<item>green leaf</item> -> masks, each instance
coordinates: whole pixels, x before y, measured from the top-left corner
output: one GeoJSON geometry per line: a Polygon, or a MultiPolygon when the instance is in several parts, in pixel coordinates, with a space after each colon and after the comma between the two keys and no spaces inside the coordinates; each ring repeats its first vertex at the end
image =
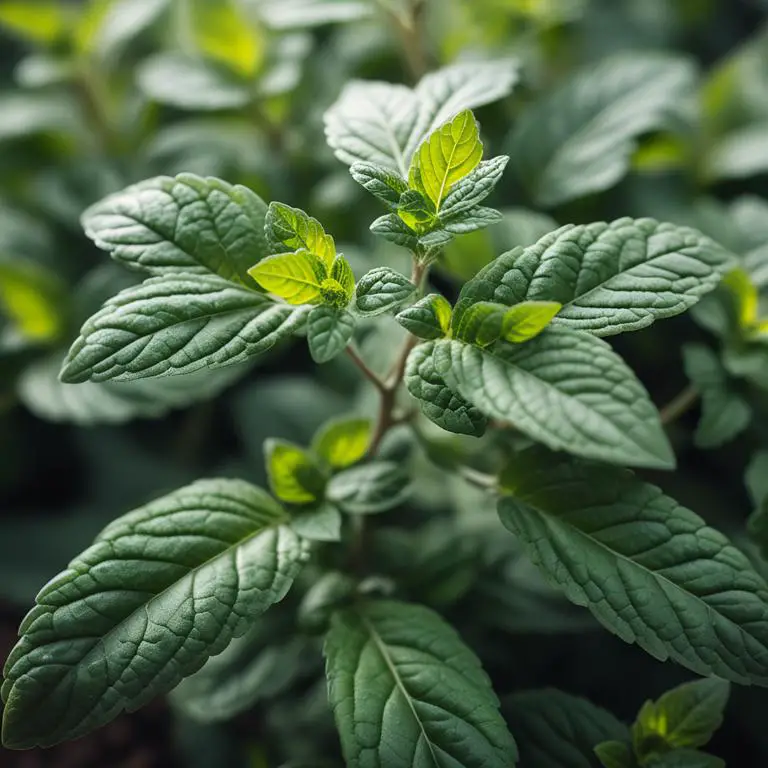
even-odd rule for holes
{"type": "Polygon", "coordinates": [[[340,606],[350,603],[354,597],[357,587],[357,581],[352,577],[338,571],[325,571],[308,589],[299,607],[297,617],[300,628],[312,633],[326,632],[332,615],[340,606]]]}
{"type": "Polygon", "coordinates": [[[411,491],[410,479],[404,466],[390,461],[376,461],[344,470],[331,478],[326,489],[326,496],[329,501],[337,505],[344,511],[351,514],[377,514],[399,506],[409,497],[411,491]]]}
{"type": "Polygon", "coordinates": [[[692,229],[647,219],[622,218],[609,223],[602,222],[577,226],[567,225],[543,237],[534,245],[509,251],[493,261],[463,287],[457,305],[455,322],[459,322],[466,307],[479,301],[491,301],[511,305],[527,300],[558,301],[564,306],[552,323],[602,336],[642,329],[659,319],[676,315],[690,308],[704,294],[714,289],[731,262],[730,254],[711,240],[692,229]]]}
{"type": "Polygon", "coordinates": [[[554,689],[543,689],[518,693],[503,699],[502,710],[518,744],[521,764],[527,768],[599,768],[600,763],[593,751],[596,745],[607,740],[629,741],[629,729],[609,712],[596,706],[585,699],[554,689]]]}
{"type": "Polygon", "coordinates": [[[370,226],[370,231],[375,234],[387,240],[415,252],[419,246],[419,239],[416,233],[405,222],[398,214],[391,213],[377,218],[370,226]]]}
{"type": "Polygon", "coordinates": [[[329,362],[343,352],[353,335],[356,323],[354,316],[348,311],[330,306],[320,306],[312,309],[309,313],[307,321],[307,337],[310,353],[314,362],[321,364],[329,362]]]}
{"type": "Polygon", "coordinates": [[[201,274],[213,273],[230,280],[253,285],[246,272],[252,264],[270,253],[264,233],[264,224],[267,208],[261,198],[246,187],[228,184],[215,178],[203,178],[190,174],[181,174],[175,177],[162,176],[140,182],[110,196],[88,208],[82,216],[82,223],[86,233],[100,248],[109,252],[116,260],[156,275],[178,272],[201,274]]]}
{"type": "Polygon", "coordinates": [[[572,602],[588,608],[603,625],[626,642],[635,643],[658,660],[670,659],[702,675],[716,675],[736,682],[768,685],[768,587],[741,551],[692,512],[684,508],[653,485],[641,481],[626,470],[564,459],[534,451],[517,456],[502,480],[512,495],[503,496],[498,505],[502,523],[519,538],[529,556],[572,602]]]}
{"type": "Polygon", "coordinates": [[[1,0],[0,5],[0,26],[34,43],[51,46],[68,33],[70,25],[70,18],[67,8],[60,2],[39,0],[33,4],[23,0],[1,0]]]}
{"type": "Polygon", "coordinates": [[[588,334],[551,326],[536,338],[522,345],[499,342],[484,350],[453,340],[437,341],[435,349],[435,367],[448,385],[487,416],[507,421],[525,434],[551,448],[611,463],[668,469],[674,467],[675,459],[659,420],[659,416],[642,385],[626,365],[605,342],[588,334]]]}
{"type": "Polygon", "coordinates": [[[683,360],[686,374],[702,396],[702,414],[694,438],[695,445],[701,448],[710,448],[719,446],[734,438],[748,426],[752,418],[752,410],[748,402],[735,391],[717,355],[702,344],[686,344],[683,348],[683,360]]]}
{"type": "Polygon", "coordinates": [[[646,701],[640,711],[636,721],[632,727],[633,741],[637,756],[642,759],[658,750],[660,742],[670,749],[697,748],[706,745],[722,724],[724,712],[730,692],[730,685],[727,681],[716,678],[709,678],[683,684],[665,693],[656,701],[646,701]]]}
{"type": "Polygon", "coordinates": [[[273,303],[261,294],[239,286],[214,275],[188,275],[181,273],[147,279],[141,284],[121,291],[83,325],[78,339],[72,344],[61,373],[62,382],[71,383],[86,381],[121,381],[156,376],[189,373],[205,368],[211,369],[242,362],[266,351],[301,327],[305,319],[305,313],[285,305],[273,303]]]}
{"type": "Polygon", "coordinates": [[[322,496],[325,485],[325,478],[311,456],[302,448],[286,441],[268,438],[264,445],[264,452],[270,488],[275,496],[286,503],[295,504],[308,504],[316,501],[322,496]]]}
{"type": "Polygon", "coordinates": [[[435,212],[439,212],[444,199],[456,183],[472,172],[482,159],[483,147],[479,137],[479,127],[471,111],[467,109],[462,111],[451,120],[438,128],[422,143],[413,157],[409,170],[409,183],[412,188],[422,193],[432,202],[435,212]]]}
{"type": "Polygon", "coordinates": [[[358,282],[355,294],[355,307],[361,315],[372,316],[391,311],[408,299],[417,289],[415,285],[401,274],[387,267],[377,267],[365,274],[358,282]]]}
{"type": "Polygon", "coordinates": [[[418,346],[411,351],[407,360],[404,379],[408,391],[416,399],[423,414],[440,427],[450,432],[481,437],[485,432],[487,425],[487,419],[483,413],[447,385],[444,379],[436,370],[434,356],[434,343],[427,343],[418,346]]]}
{"type": "Polygon", "coordinates": [[[706,181],[711,182],[747,178],[768,173],[768,141],[766,137],[768,121],[754,123],[728,133],[710,150],[710,154],[705,160],[702,173],[706,181]]]}
{"type": "Polygon", "coordinates": [[[469,233],[489,226],[500,222],[503,218],[501,212],[495,209],[481,206],[456,214],[446,221],[442,222],[443,229],[447,232],[454,235],[460,235],[469,233]]]}
{"type": "Polygon", "coordinates": [[[350,466],[363,458],[368,450],[373,430],[373,424],[369,419],[361,418],[339,418],[326,422],[313,438],[311,447],[314,453],[334,469],[340,469],[350,466]]]}
{"type": "Polygon", "coordinates": [[[308,553],[304,544],[287,526],[285,512],[262,490],[238,480],[202,480],[172,493],[126,515],[109,525],[83,554],[73,560],[68,569],[47,584],[21,626],[21,638],[6,662],[2,695],[4,701],[3,742],[9,748],[45,747],[81,736],[113,719],[124,710],[132,711],[174,687],[182,678],[198,670],[208,658],[221,652],[233,638],[240,637],[267,608],[285,596],[308,553]]]}
{"type": "Polygon", "coordinates": [[[349,263],[343,256],[339,255],[334,260],[331,267],[330,275],[331,279],[335,280],[343,289],[345,302],[344,305],[346,307],[353,297],[355,288],[355,275],[349,263]]]}
{"type": "Polygon", "coordinates": [[[329,504],[322,504],[316,508],[300,512],[292,517],[291,526],[300,537],[314,541],[329,542],[337,542],[341,540],[341,514],[337,508],[329,504]]]}
{"type": "Polygon", "coordinates": [[[510,307],[490,302],[479,302],[470,306],[462,315],[460,324],[454,330],[454,335],[458,339],[481,346],[486,346],[500,339],[515,343],[520,343],[530,340],[542,332],[561,308],[558,302],[527,301],[510,307]]]}
{"type": "Polygon", "coordinates": [[[752,456],[745,472],[744,483],[749,494],[751,503],[755,506],[760,505],[764,499],[768,498],[768,451],[764,450],[760,450],[752,456]]]}
{"type": "Polygon", "coordinates": [[[351,768],[433,768],[444,764],[470,768],[511,768],[518,758],[515,743],[498,712],[498,702],[476,656],[435,612],[420,606],[384,600],[360,605],[335,614],[325,642],[326,669],[329,695],[339,731],[345,762],[351,768]]]}
{"type": "Polygon", "coordinates": [[[651,760],[646,763],[646,768],[725,768],[725,762],[721,759],[715,756],[700,752],[696,750],[677,750],[651,760]]]}
{"type": "Polygon", "coordinates": [[[271,202],[267,211],[265,223],[265,231],[270,244],[274,249],[279,250],[285,247],[292,250],[306,250],[320,258],[329,271],[332,266],[336,253],[335,243],[332,237],[327,234],[318,220],[309,216],[301,210],[276,202],[271,202]]]}
{"type": "Polygon", "coordinates": [[[490,195],[501,178],[509,160],[508,156],[499,156],[489,160],[481,162],[474,170],[456,183],[447,195],[442,203],[440,210],[440,219],[446,223],[461,214],[472,210],[490,195]]]}
{"type": "Polygon", "coordinates": [[[395,318],[404,328],[417,337],[428,340],[438,339],[448,335],[450,328],[452,308],[449,302],[442,296],[438,294],[429,294],[410,306],[400,311],[395,318]]]}
{"type": "Polygon", "coordinates": [[[248,274],[264,289],[293,305],[301,305],[317,302],[321,297],[322,284],[326,277],[326,266],[317,255],[303,249],[292,253],[277,254],[263,259],[248,270],[248,274]]]}
{"type": "Polygon", "coordinates": [[[630,745],[620,741],[607,741],[597,745],[594,749],[595,754],[599,760],[599,764],[605,768],[636,768],[636,762],[630,745]]]}
{"type": "Polygon", "coordinates": [[[432,229],[437,221],[434,211],[429,201],[420,191],[409,189],[401,195],[397,208],[397,214],[405,223],[408,227],[418,233],[424,233],[432,229]]]}
{"type": "Polygon", "coordinates": [[[688,97],[695,92],[695,69],[688,59],[653,53],[639,55],[635,52],[609,57],[579,73],[523,112],[510,137],[507,147],[519,178],[539,205],[549,207],[610,188],[627,172],[640,135],[665,126],[669,119],[680,112],[688,97]]]}
{"type": "Polygon", "coordinates": [[[182,110],[211,112],[244,108],[252,101],[253,96],[247,82],[222,67],[179,52],[164,52],[149,56],[140,63],[136,72],[136,82],[143,95],[154,102],[182,110]]]}
{"type": "Polygon", "coordinates": [[[443,68],[425,76],[414,89],[395,84],[354,80],[347,84],[338,99],[324,115],[326,137],[337,158],[348,165],[361,161],[377,165],[406,178],[411,159],[424,139],[460,112],[490,103],[508,95],[518,79],[518,65],[510,60],[485,62],[466,62],[443,68]]]}
{"type": "Polygon", "coordinates": [[[407,182],[396,173],[384,167],[379,166],[373,163],[363,162],[355,162],[350,167],[350,173],[356,182],[381,201],[392,211],[396,211],[401,195],[408,190],[407,182]]]}
{"type": "Polygon", "coordinates": [[[730,270],[723,276],[720,285],[728,294],[730,301],[732,302],[737,326],[744,330],[749,329],[757,323],[759,318],[759,292],[747,271],[741,268],[735,268],[730,270]]]}

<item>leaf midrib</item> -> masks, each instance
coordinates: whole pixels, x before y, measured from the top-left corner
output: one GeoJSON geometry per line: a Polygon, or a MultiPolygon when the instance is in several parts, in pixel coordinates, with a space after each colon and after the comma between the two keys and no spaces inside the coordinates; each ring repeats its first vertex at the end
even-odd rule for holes
{"type": "Polygon", "coordinates": [[[389,655],[386,645],[374,626],[362,611],[358,611],[358,615],[387,667],[398,689],[408,705],[412,715],[419,728],[423,738],[428,747],[431,758],[435,768],[439,768],[440,764],[432,744],[423,723],[416,710],[411,697],[393,661],[389,655]]]}

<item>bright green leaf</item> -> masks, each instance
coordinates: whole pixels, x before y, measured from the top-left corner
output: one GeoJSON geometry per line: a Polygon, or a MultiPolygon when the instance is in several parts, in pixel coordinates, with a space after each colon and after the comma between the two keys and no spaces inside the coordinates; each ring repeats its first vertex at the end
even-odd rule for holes
{"type": "Polygon", "coordinates": [[[701,396],[702,402],[702,414],[694,438],[695,444],[702,448],[710,448],[719,446],[735,437],[748,426],[752,418],[752,410],[749,404],[734,388],[716,354],[702,344],[688,344],[683,347],[684,367],[687,375],[701,396]]]}
{"type": "Polygon", "coordinates": [[[410,480],[406,468],[397,463],[389,461],[374,461],[341,471],[330,479],[326,491],[327,499],[348,513],[365,515],[383,512],[398,506],[410,496],[410,480]]]}
{"type": "Polygon", "coordinates": [[[428,608],[391,601],[362,604],[335,614],[325,642],[329,698],[333,707],[345,761],[350,768],[432,768],[439,765],[453,765],[465,768],[512,768],[518,759],[515,743],[498,711],[498,702],[479,661],[450,626],[428,608]]]}
{"type": "Polygon", "coordinates": [[[1,0],[0,5],[0,25],[26,39],[32,42],[51,46],[67,34],[71,23],[71,12],[64,3],[54,0],[40,0],[33,2],[26,0],[1,0]]]}
{"type": "Polygon", "coordinates": [[[741,268],[735,268],[727,272],[721,280],[721,284],[729,293],[734,300],[739,326],[746,330],[754,326],[758,319],[758,310],[759,298],[757,288],[746,271],[741,268]]]}
{"type": "Polygon", "coordinates": [[[306,250],[299,250],[292,253],[277,254],[263,259],[249,269],[248,274],[264,289],[293,305],[316,303],[321,297],[322,285],[326,277],[326,266],[318,256],[306,250]]]}
{"type": "Polygon", "coordinates": [[[47,271],[33,262],[20,259],[0,259],[0,314],[7,318],[17,333],[23,338],[36,343],[55,341],[64,330],[65,317],[63,311],[65,297],[64,286],[60,284],[55,274],[47,271]]]}
{"type": "Polygon", "coordinates": [[[317,432],[312,441],[312,450],[333,469],[339,469],[347,467],[361,460],[365,455],[368,449],[372,435],[373,425],[369,419],[361,418],[342,418],[329,421],[317,432]]]}
{"type": "Polygon", "coordinates": [[[331,306],[320,306],[312,309],[309,313],[307,321],[307,337],[310,353],[314,361],[319,364],[326,363],[333,359],[343,352],[353,335],[356,323],[354,316],[349,312],[343,309],[337,309],[331,306]]]}
{"type": "Polygon", "coordinates": [[[523,346],[499,342],[489,348],[483,349],[456,341],[437,341],[435,349],[435,367],[447,384],[487,416],[507,421],[524,433],[551,448],[611,463],[668,469],[674,467],[675,459],[660,423],[658,414],[642,385],[626,365],[605,342],[586,333],[551,327],[523,346]]]}
{"type": "Polygon", "coordinates": [[[400,196],[397,208],[397,214],[405,223],[408,227],[418,233],[427,232],[434,227],[437,220],[433,209],[429,201],[420,191],[409,189],[400,196]]]}
{"type": "Polygon", "coordinates": [[[470,306],[461,316],[461,322],[454,330],[455,337],[464,341],[482,346],[486,346],[500,339],[515,343],[521,343],[532,339],[545,329],[562,306],[558,302],[526,301],[509,307],[491,302],[479,302],[470,306]]]}
{"type": "Polygon", "coordinates": [[[345,298],[347,304],[351,300],[354,294],[355,284],[355,278],[354,273],[349,263],[343,256],[339,255],[334,260],[331,267],[330,275],[331,279],[336,280],[343,289],[345,298]]]}
{"type": "Polygon", "coordinates": [[[479,137],[479,128],[474,116],[470,110],[463,110],[450,121],[441,126],[424,141],[414,155],[409,170],[409,183],[411,187],[423,193],[433,204],[435,212],[439,212],[444,199],[456,183],[472,172],[482,159],[483,147],[479,137]]]}
{"type": "Polygon", "coordinates": [[[525,300],[557,301],[564,305],[552,324],[604,336],[644,328],[656,320],[679,314],[694,305],[701,296],[715,288],[722,274],[731,264],[731,255],[711,240],[692,229],[647,219],[622,218],[610,223],[601,222],[580,226],[567,225],[543,237],[534,245],[509,251],[493,261],[463,287],[455,313],[455,322],[459,322],[466,307],[479,301],[493,301],[510,306],[525,300]]]}
{"type": "Polygon", "coordinates": [[[308,553],[304,544],[288,527],[286,514],[264,491],[239,480],[203,480],[176,491],[116,520],[101,533],[94,544],[40,591],[36,605],[21,625],[21,639],[6,661],[2,691],[4,703],[3,744],[18,749],[51,745],[81,736],[106,723],[125,710],[132,711],[169,690],[244,633],[265,610],[285,596],[308,553]]]}
{"type": "Polygon", "coordinates": [[[263,232],[267,206],[262,199],[248,188],[230,184],[214,178],[203,178],[187,173],[172,177],[161,176],[138,183],[108,197],[87,209],[81,219],[86,233],[100,248],[109,252],[116,260],[157,275],[179,272],[194,274],[215,273],[227,279],[253,286],[246,270],[270,252],[263,232]]]}
{"type": "Polygon", "coordinates": [[[396,316],[396,320],[411,333],[422,339],[431,340],[441,338],[449,334],[452,311],[450,303],[442,296],[438,294],[429,294],[410,306],[400,311],[396,316]]]}
{"type": "Polygon", "coordinates": [[[609,188],[621,179],[628,169],[640,135],[664,127],[670,116],[679,113],[688,96],[694,93],[696,72],[688,59],[656,53],[639,54],[632,51],[605,58],[574,76],[557,89],[523,112],[510,137],[507,148],[520,181],[529,189],[534,200],[541,206],[553,206],[609,188]]]}
{"type": "Polygon", "coordinates": [[[292,517],[291,526],[300,537],[313,541],[332,542],[337,542],[341,540],[341,514],[337,508],[329,504],[322,504],[316,508],[299,512],[292,517]]]}
{"type": "Polygon", "coordinates": [[[360,314],[368,316],[376,315],[391,311],[408,299],[417,289],[405,276],[387,267],[377,267],[365,274],[357,284],[355,294],[355,307],[360,314]]]}
{"type": "Polygon", "coordinates": [[[325,478],[310,455],[302,448],[286,441],[268,438],[264,445],[264,450],[266,465],[270,487],[275,496],[286,503],[295,504],[308,504],[316,501],[321,497],[325,484],[325,478]]]}
{"type": "Polygon", "coordinates": [[[300,210],[277,202],[271,202],[266,214],[265,229],[269,241],[274,248],[279,250],[284,246],[293,250],[304,249],[320,258],[328,270],[331,269],[336,253],[335,243],[332,237],[326,233],[319,221],[300,210]]]}
{"type": "Polygon", "coordinates": [[[487,161],[483,161],[470,173],[456,183],[447,195],[442,203],[440,210],[440,220],[447,222],[461,214],[472,210],[490,195],[501,177],[509,160],[508,156],[499,156],[487,161]]]}
{"type": "Polygon", "coordinates": [[[244,288],[214,275],[191,275],[180,273],[152,278],[118,293],[84,324],[65,361],[61,376],[63,382],[124,380],[192,372],[205,368],[211,369],[242,362],[264,352],[299,329],[305,321],[305,313],[285,305],[273,303],[262,294],[244,288]]]}
{"type": "Polygon", "coordinates": [[[659,660],[671,659],[701,675],[717,675],[736,682],[768,685],[768,587],[742,552],[698,516],[626,470],[560,458],[535,451],[517,455],[502,479],[509,492],[498,503],[502,523],[519,538],[529,556],[572,602],[587,607],[603,625],[626,642],[635,643],[659,660]]]}
{"type": "Polygon", "coordinates": [[[527,768],[599,768],[600,764],[593,751],[598,743],[608,740],[620,740],[629,741],[629,729],[609,712],[596,706],[587,700],[553,689],[542,689],[517,693],[503,700],[502,711],[516,739],[520,753],[521,765],[527,768]]]}
{"type": "Polygon", "coordinates": [[[481,437],[485,432],[487,425],[487,418],[482,412],[449,387],[442,376],[436,370],[434,358],[434,343],[427,343],[417,346],[409,355],[406,366],[404,380],[409,393],[416,399],[423,414],[440,427],[450,432],[481,437]]]}
{"type": "Polygon", "coordinates": [[[396,210],[402,194],[408,189],[407,182],[396,173],[384,167],[365,162],[356,162],[351,165],[350,172],[355,181],[380,200],[391,210],[396,210]]]}

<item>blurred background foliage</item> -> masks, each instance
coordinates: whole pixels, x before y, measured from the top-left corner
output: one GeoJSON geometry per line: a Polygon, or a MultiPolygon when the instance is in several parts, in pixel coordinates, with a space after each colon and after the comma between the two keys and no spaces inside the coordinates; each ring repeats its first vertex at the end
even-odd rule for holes
{"type": "MultiPolygon", "coordinates": [[[[114,516],[200,476],[229,475],[264,482],[262,443],[270,435],[305,443],[328,416],[366,408],[372,397],[344,358],[315,370],[301,343],[274,351],[264,362],[214,373],[127,384],[62,385],[57,378],[60,361],[82,322],[107,298],[139,277],[111,261],[81,233],[79,214],[101,197],[147,177],[186,171],[247,185],[264,197],[302,207],[327,225],[358,272],[380,263],[403,267],[405,254],[372,239],[367,226],[380,212],[325,145],[322,115],[352,77],[414,83],[427,70],[459,60],[511,57],[520,61],[521,81],[510,98],[479,111],[487,155],[509,153],[513,160],[493,203],[506,213],[500,224],[452,243],[435,272],[434,287],[448,294],[501,251],[530,242],[559,224],[645,215],[698,227],[742,257],[741,270],[693,313],[621,338],[617,344],[659,404],[683,414],[670,428],[681,467],[675,474],[645,474],[731,536],[760,562],[744,523],[768,493],[768,352],[763,294],[768,287],[768,3],[761,0],[24,0],[0,0],[0,657],[5,655],[19,618],[41,587],[114,516]],[[607,121],[609,139],[598,153],[578,150],[591,120],[607,121]],[[689,382],[703,395],[697,404],[689,382]]],[[[504,436],[478,442],[440,433],[423,423],[417,453],[419,491],[410,506],[375,530],[371,567],[400,580],[410,595],[445,613],[479,652],[501,696],[523,688],[552,685],[586,696],[625,718],[687,674],[609,636],[550,591],[508,538],[496,536],[494,506],[459,480],[434,471],[503,447],[504,436]]],[[[225,676],[196,676],[166,701],[72,745],[20,755],[0,750],[0,766],[233,767],[337,765],[337,750],[311,631],[294,640],[289,605],[281,604],[258,630],[217,661],[225,676]]],[[[737,766],[768,762],[768,734],[762,722],[768,691],[735,689],[725,725],[711,748],[737,766]]],[[[384,369],[400,329],[387,323],[369,331],[362,346],[377,366],[384,369]]]]}

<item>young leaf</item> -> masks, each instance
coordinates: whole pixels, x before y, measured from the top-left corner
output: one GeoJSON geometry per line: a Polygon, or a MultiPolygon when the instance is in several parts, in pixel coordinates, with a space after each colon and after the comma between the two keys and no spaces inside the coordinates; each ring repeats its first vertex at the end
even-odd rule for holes
{"type": "Polygon", "coordinates": [[[508,95],[518,79],[518,67],[512,60],[485,62],[470,62],[453,65],[436,71],[423,78],[414,90],[406,87],[382,82],[354,81],[347,84],[338,99],[324,115],[326,139],[339,160],[350,165],[359,161],[372,163],[399,174],[403,178],[407,177],[411,159],[421,143],[440,126],[462,111],[490,103],[508,95]]]}
{"type": "Polygon", "coordinates": [[[508,156],[499,156],[490,160],[481,162],[474,170],[455,184],[445,198],[440,209],[440,217],[442,221],[448,222],[462,214],[473,209],[489,196],[500,179],[509,160],[508,156]]]}
{"type": "Polygon", "coordinates": [[[61,380],[69,384],[87,381],[125,381],[139,378],[193,372],[203,368],[216,368],[241,362],[264,352],[299,329],[306,319],[303,311],[269,301],[264,295],[237,285],[214,275],[189,275],[181,273],[151,278],[139,285],[121,291],[83,325],[78,339],[73,343],[62,369],[61,380]]]}
{"type": "Polygon", "coordinates": [[[414,251],[419,247],[419,239],[415,231],[410,228],[398,214],[392,213],[377,218],[370,226],[370,231],[382,237],[387,240],[407,249],[414,251]]]}
{"type": "Polygon", "coordinates": [[[314,361],[319,364],[327,363],[343,352],[353,335],[356,322],[354,316],[349,312],[343,309],[337,309],[331,306],[314,307],[309,313],[307,320],[307,337],[310,353],[314,361]]]}
{"type": "Polygon", "coordinates": [[[402,465],[388,461],[377,461],[344,470],[330,479],[326,491],[326,498],[336,504],[344,511],[351,514],[376,514],[397,507],[407,499],[411,492],[410,481],[406,470],[402,465]]]}
{"type": "Polygon", "coordinates": [[[265,224],[265,231],[270,244],[275,250],[281,250],[285,247],[291,250],[306,250],[318,257],[325,265],[327,269],[331,269],[336,253],[334,239],[326,233],[319,221],[300,210],[277,202],[271,202],[266,213],[265,224]]]}
{"type": "Polygon", "coordinates": [[[355,295],[355,307],[360,314],[370,316],[376,315],[391,311],[410,297],[418,289],[405,276],[387,267],[377,267],[365,274],[357,284],[355,295]]]}
{"type": "Polygon", "coordinates": [[[459,322],[466,308],[477,301],[492,301],[511,306],[525,300],[557,301],[564,305],[552,324],[605,336],[641,329],[660,319],[676,315],[690,308],[701,296],[715,288],[732,259],[729,253],[711,240],[693,229],[648,219],[621,218],[612,222],[563,227],[543,237],[534,245],[509,251],[489,264],[463,287],[456,307],[455,322],[459,322]]]}
{"type": "Polygon", "coordinates": [[[487,416],[507,421],[527,435],[551,448],[611,463],[668,469],[674,467],[675,459],[659,420],[659,416],[647,393],[633,373],[605,342],[585,333],[551,327],[523,346],[499,342],[486,349],[451,340],[435,342],[435,367],[448,385],[487,416]]]}
{"type": "Polygon", "coordinates": [[[527,768],[599,768],[600,764],[594,753],[594,747],[603,741],[612,740],[629,743],[629,729],[609,712],[582,698],[554,689],[545,689],[517,693],[502,700],[502,711],[516,739],[520,753],[521,764],[527,768]]]}
{"type": "Polygon", "coordinates": [[[286,594],[308,553],[305,544],[289,529],[284,511],[262,490],[239,480],[202,480],[172,493],[126,515],[109,525],[83,554],[73,560],[68,569],[47,584],[37,596],[37,604],[21,625],[21,638],[6,662],[1,696],[5,702],[2,742],[9,748],[45,747],[81,736],[113,719],[124,710],[132,711],[172,688],[184,677],[198,670],[207,658],[221,652],[233,638],[243,635],[257,617],[286,594]]]}
{"type": "Polygon", "coordinates": [[[734,438],[748,426],[752,418],[752,410],[748,402],[734,390],[717,355],[702,344],[688,344],[683,347],[683,360],[686,374],[700,393],[702,400],[702,414],[694,436],[694,443],[701,448],[709,448],[716,447],[734,438]]]}
{"type": "Polygon", "coordinates": [[[311,447],[314,453],[334,469],[343,469],[361,460],[367,452],[372,434],[373,425],[369,419],[361,418],[344,418],[328,421],[314,436],[311,447]]]}
{"type": "Polygon", "coordinates": [[[726,273],[722,278],[721,286],[729,292],[734,304],[736,319],[739,327],[745,330],[750,328],[758,322],[759,296],[757,287],[753,282],[749,274],[743,269],[735,268],[726,273]]]}
{"type": "Polygon", "coordinates": [[[501,481],[511,494],[503,496],[498,507],[502,523],[519,538],[527,553],[553,583],[559,586],[573,603],[587,607],[603,625],[626,642],[635,643],[659,660],[671,659],[701,675],[716,675],[736,682],[768,685],[768,587],[744,555],[717,531],[655,487],[634,477],[630,471],[566,459],[534,452],[518,455],[501,481]]]}
{"type": "Polygon", "coordinates": [[[291,526],[296,533],[302,538],[314,541],[331,542],[341,541],[341,514],[337,508],[329,504],[322,504],[316,508],[300,512],[292,517],[291,526]]]}
{"type": "Polygon", "coordinates": [[[423,142],[413,157],[409,171],[409,183],[411,188],[423,193],[432,203],[434,212],[439,212],[443,201],[448,193],[456,183],[472,172],[482,159],[483,147],[479,137],[479,128],[471,110],[463,110],[450,121],[437,129],[423,142]]]}
{"type": "Polygon", "coordinates": [[[293,305],[309,304],[317,301],[321,296],[322,283],[326,278],[326,267],[322,260],[314,254],[302,249],[292,253],[277,254],[263,259],[248,270],[248,274],[264,289],[293,305]]]}
{"type": "Polygon", "coordinates": [[[449,302],[439,294],[429,294],[410,306],[400,311],[394,318],[407,330],[421,339],[431,340],[441,338],[449,334],[451,320],[452,308],[449,302]]]}
{"type": "Polygon", "coordinates": [[[508,143],[508,153],[512,157],[519,179],[529,188],[534,199],[540,206],[554,206],[613,186],[627,171],[638,137],[649,130],[662,128],[669,116],[680,112],[680,106],[695,89],[696,70],[687,59],[655,54],[622,54],[607,58],[577,75],[523,113],[517,122],[508,143]]]}
{"type": "Polygon", "coordinates": [[[487,346],[501,338],[512,343],[520,343],[530,340],[542,332],[549,324],[562,306],[557,302],[528,301],[509,307],[491,302],[479,302],[470,306],[461,317],[461,323],[454,330],[455,338],[482,346],[487,346]]]}
{"type": "Polygon", "coordinates": [[[631,746],[627,743],[613,740],[600,743],[594,748],[594,752],[599,762],[598,764],[604,768],[636,768],[636,763],[631,746]]]}
{"type": "Polygon", "coordinates": [[[414,189],[409,189],[401,196],[397,208],[397,214],[409,228],[419,233],[428,232],[435,224],[437,220],[435,213],[429,201],[421,192],[414,189]]]}
{"type": "Polygon", "coordinates": [[[338,283],[343,288],[345,302],[344,304],[345,308],[351,300],[354,294],[355,284],[355,277],[352,269],[348,262],[343,256],[339,255],[334,260],[331,267],[330,278],[338,283]]]}
{"type": "Polygon", "coordinates": [[[498,711],[498,702],[476,656],[437,614],[424,607],[392,601],[364,603],[334,614],[325,642],[326,669],[329,696],[340,735],[345,762],[351,768],[426,768],[443,764],[474,768],[511,768],[518,758],[515,743],[498,711]]]}
{"type": "Polygon", "coordinates": [[[325,478],[310,455],[300,447],[282,440],[268,439],[264,445],[264,451],[269,482],[273,494],[284,502],[292,504],[308,504],[316,501],[322,496],[325,485],[325,478]]]}
{"type": "Polygon", "coordinates": [[[86,233],[98,247],[109,252],[112,257],[132,267],[144,269],[155,275],[181,272],[204,275],[210,273],[251,286],[247,271],[252,264],[270,253],[264,233],[264,225],[267,207],[258,195],[243,186],[233,186],[215,178],[203,178],[187,173],[172,177],[161,176],[138,183],[107,197],[86,210],[81,219],[86,233]]]}
{"type": "Polygon", "coordinates": [[[664,693],[657,701],[645,701],[632,728],[633,740],[637,756],[642,759],[658,750],[659,741],[671,749],[696,748],[706,745],[721,725],[731,686],[727,681],[716,678],[708,678],[684,684],[664,693]]]}
{"type": "Polygon", "coordinates": [[[487,418],[482,412],[450,388],[435,367],[433,342],[417,346],[409,355],[406,366],[404,380],[409,393],[416,399],[423,414],[440,427],[450,432],[481,437],[485,432],[487,425],[487,418]]]}
{"type": "Polygon", "coordinates": [[[392,211],[396,210],[402,194],[408,189],[407,182],[396,173],[386,168],[367,162],[356,162],[351,165],[350,172],[355,181],[380,200],[392,211]]]}

